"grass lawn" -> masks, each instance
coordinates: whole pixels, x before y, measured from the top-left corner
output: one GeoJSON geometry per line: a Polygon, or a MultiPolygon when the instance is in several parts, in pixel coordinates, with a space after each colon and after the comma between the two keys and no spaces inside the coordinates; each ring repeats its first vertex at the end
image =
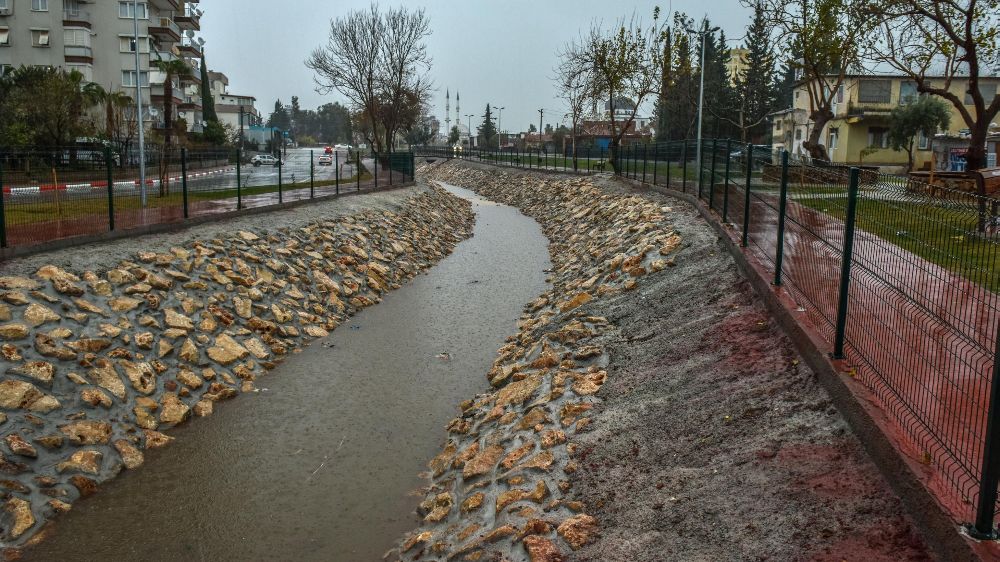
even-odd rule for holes
{"type": "MultiPolygon", "coordinates": [[[[1000,240],[977,236],[978,214],[973,208],[949,208],[921,203],[868,200],[860,200],[858,204],[856,221],[858,227],[986,288],[994,292],[1000,291],[1000,277],[995,265],[1000,253],[1000,240]]],[[[833,208],[820,199],[799,199],[798,203],[821,211],[842,220],[846,212],[846,207],[833,208]]]]}

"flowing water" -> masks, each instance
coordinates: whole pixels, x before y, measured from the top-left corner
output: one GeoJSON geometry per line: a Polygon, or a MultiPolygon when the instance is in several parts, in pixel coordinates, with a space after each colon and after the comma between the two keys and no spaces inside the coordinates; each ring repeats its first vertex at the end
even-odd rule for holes
{"type": "Polygon", "coordinates": [[[472,200],[477,217],[474,237],[459,244],[451,256],[372,306],[257,381],[262,391],[220,404],[213,415],[170,431],[177,440],[165,449],[148,452],[146,465],[134,472],[125,472],[57,522],[56,533],[30,553],[29,560],[295,560],[356,561],[378,560],[414,522],[418,497],[410,493],[425,483],[417,475],[440,449],[446,423],[457,414],[456,404],[488,389],[486,374],[505,337],[514,333],[523,305],[545,290],[545,270],[550,266],[546,240],[536,222],[512,208],[480,199],[468,190],[447,186],[452,192],[472,200]]]}

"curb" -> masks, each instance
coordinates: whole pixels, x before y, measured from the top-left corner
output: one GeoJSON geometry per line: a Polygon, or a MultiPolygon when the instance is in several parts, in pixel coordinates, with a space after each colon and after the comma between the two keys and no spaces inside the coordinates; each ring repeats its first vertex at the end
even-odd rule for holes
{"type": "Polygon", "coordinates": [[[795,307],[783,288],[771,286],[770,277],[754,257],[738,245],[732,234],[702,201],[691,195],[668,188],[619,177],[628,184],[675,198],[693,206],[718,235],[723,246],[732,256],[741,273],[745,277],[829,394],[836,408],[844,417],[853,433],[859,438],[865,450],[900,500],[911,521],[920,532],[935,556],[940,560],[955,561],[997,560],[996,555],[990,545],[973,540],[962,533],[959,525],[941,503],[930,493],[921,474],[923,467],[900,450],[900,445],[889,438],[892,433],[886,430],[889,421],[881,410],[872,404],[869,391],[845,373],[840,362],[834,361],[824,349],[823,341],[816,332],[799,323],[794,314],[795,307]]]}
{"type": "MultiPolygon", "coordinates": [[[[28,194],[55,191],[66,191],[93,188],[106,188],[108,184],[106,180],[96,182],[69,184],[47,184],[32,186],[6,186],[2,189],[4,194],[28,194]]],[[[189,173],[187,178],[198,178],[233,171],[235,166],[206,172],[189,173]]],[[[140,180],[123,180],[112,183],[115,187],[136,186],[140,184],[140,180]]],[[[145,184],[155,186],[160,184],[160,179],[147,179],[145,184]]],[[[179,175],[166,178],[169,182],[179,181],[183,178],[179,175]]]]}

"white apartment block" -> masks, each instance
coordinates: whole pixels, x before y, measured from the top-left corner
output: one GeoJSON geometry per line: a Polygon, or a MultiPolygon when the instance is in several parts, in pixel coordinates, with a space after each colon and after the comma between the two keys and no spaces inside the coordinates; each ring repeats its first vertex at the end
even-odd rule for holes
{"type": "Polygon", "coordinates": [[[225,73],[209,71],[208,75],[210,91],[215,105],[215,109],[219,122],[230,127],[234,130],[239,130],[241,122],[244,130],[262,123],[262,116],[255,106],[256,98],[252,96],[233,94],[228,92],[229,80],[225,73]]]}
{"type": "Polygon", "coordinates": [[[13,66],[47,66],[79,71],[87,81],[94,82],[111,91],[122,91],[135,98],[138,84],[145,107],[152,107],[145,117],[148,127],[163,127],[164,74],[151,68],[150,61],[180,59],[191,65],[193,77],[174,81],[173,98],[175,118],[184,118],[190,130],[201,131],[203,121],[200,90],[200,66],[201,46],[194,36],[200,29],[200,12],[197,8],[198,0],[154,0],[142,1],[92,0],[0,0],[0,74],[13,66]],[[133,15],[138,11],[138,45],[135,39],[133,15]],[[140,73],[136,75],[135,51],[138,47],[140,73]]]}

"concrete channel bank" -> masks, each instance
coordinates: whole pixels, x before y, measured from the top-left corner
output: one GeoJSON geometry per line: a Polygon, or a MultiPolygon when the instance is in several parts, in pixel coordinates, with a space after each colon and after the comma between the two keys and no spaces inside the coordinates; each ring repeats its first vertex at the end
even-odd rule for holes
{"type": "Polygon", "coordinates": [[[927,560],[927,548],[823,389],[754,295],[708,225],[680,200],[627,187],[608,176],[585,178],[533,173],[452,161],[428,168],[426,177],[475,190],[484,197],[519,208],[540,223],[550,242],[552,289],[527,306],[516,335],[510,337],[486,376],[494,390],[462,402],[460,415],[447,425],[447,443],[429,465],[427,491],[418,513],[423,519],[385,558],[409,560],[503,560],[541,562],[568,560],[927,560]]]}
{"type": "Polygon", "coordinates": [[[124,469],[137,469],[144,463],[144,451],[171,444],[170,428],[195,417],[210,415],[218,402],[259,390],[261,376],[311,340],[324,337],[357,311],[381,301],[382,296],[448,255],[459,241],[470,235],[474,220],[469,203],[438,189],[416,187],[220,223],[153,238],[117,241],[89,251],[77,248],[0,264],[0,337],[3,371],[0,381],[0,419],[3,436],[0,483],[3,495],[0,541],[7,558],[17,558],[21,549],[44,538],[54,518],[124,469]]]}

